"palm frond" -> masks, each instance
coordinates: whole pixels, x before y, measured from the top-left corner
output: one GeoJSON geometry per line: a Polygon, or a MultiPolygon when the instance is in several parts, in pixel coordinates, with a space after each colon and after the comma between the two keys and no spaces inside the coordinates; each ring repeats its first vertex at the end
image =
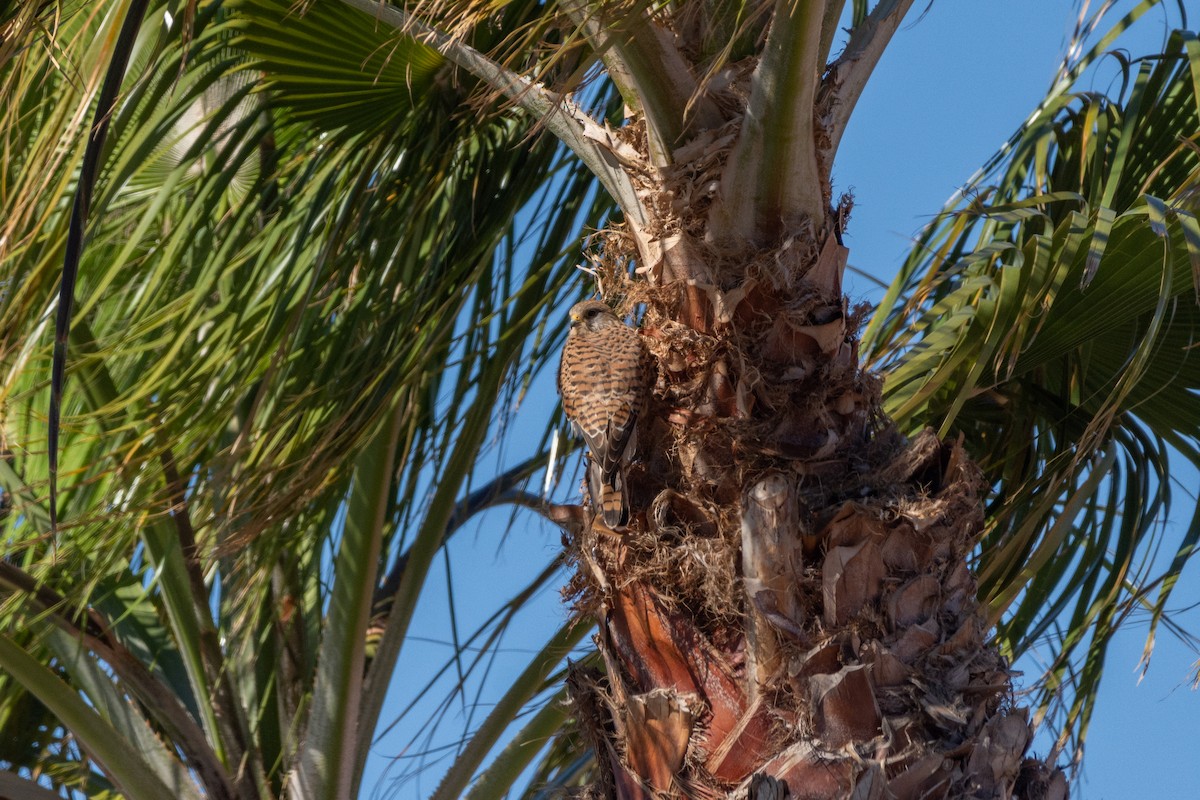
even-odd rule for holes
{"type": "Polygon", "coordinates": [[[1163,613],[1170,588],[1194,549],[1194,530],[1178,543],[1165,542],[1163,521],[1178,502],[1169,477],[1173,458],[1200,463],[1200,364],[1196,268],[1200,261],[1195,214],[1200,175],[1198,98],[1200,51],[1193,33],[1175,32],[1160,55],[1120,64],[1125,80],[1118,96],[1060,90],[1022,128],[970,196],[953,202],[925,231],[868,331],[871,360],[887,373],[886,404],[905,431],[932,424],[943,435],[962,435],[992,487],[985,538],[979,555],[979,578],[1004,647],[1015,656],[1048,642],[1053,654],[1041,683],[1040,708],[1046,713],[1067,674],[1076,673],[1075,702],[1055,721],[1064,735],[1084,736],[1107,644],[1121,618],[1155,592],[1152,632],[1163,613]],[[1166,571],[1156,575],[1149,560],[1164,542],[1178,554],[1166,571]]]}
{"type": "MultiPolygon", "coordinates": [[[[88,239],[80,262],[61,430],[61,531],[57,550],[50,548],[46,424],[52,311],[73,195],[99,78],[104,37],[119,2],[66,18],[56,40],[77,61],[59,70],[49,48],[26,47],[4,69],[14,103],[4,111],[3,250],[4,461],[0,481],[13,510],[4,517],[7,560],[25,577],[3,585],[6,630],[21,626],[20,605],[40,580],[69,614],[90,606],[108,620],[147,688],[180,699],[149,720],[154,729],[178,734],[177,712],[204,746],[179,753],[183,770],[210,796],[279,794],[303,741],[319,747],[317,718],[335,709],[312,694],[313,679],[334,685],[354,671],[329,672],[331,661],[366,645],[366,626],[328,637],[326,607],[352,586],[369,602],[378,594],[327,556],[364,529],[377,535],[369,571],[407,552],[406,566],[366,677],[364,719],[374,720],[392,677],[395,654],[447,527],[444,513],[467,488],[498,422],[497,405],[539,371],[564,332],[552,309],[577,293],[566,265],[583,229],[598,226],[613,208],[591,176],[537,129],[538,120],[479,108],[470,78],[449,80],[440,55],[342,4],[322,4],[303,15],[285,0],[203,4],[187,26],[152,3],[113,112],[94,187],[88,239]],[[372,466],[379,503],[352,501],[365,473],[353,466],[388,418],[395,421],[393,455],[372,466]],[[336,30],[346,46],[312,49],[321,31],[336,30]],[[431,484],[450,502],[421,502],[431,484]]],[[[92,655],[68,664],[57,680],[114,709],[124,691],[92,655]]],[[[0,692],[4,731],[54,717],[8,679],[0,692]]],[[[374,721],[335,740],[345,764],[362,768],[374,721]]],[[[36,637],[12,642],[36,661],[51,657],[36,637]]],[[[68,745],[59,751],[63,764],[82,763],[85,753],[68,745]]],[[[343,772],[318,774],[323,786],[345,788],[343,772]]]]}

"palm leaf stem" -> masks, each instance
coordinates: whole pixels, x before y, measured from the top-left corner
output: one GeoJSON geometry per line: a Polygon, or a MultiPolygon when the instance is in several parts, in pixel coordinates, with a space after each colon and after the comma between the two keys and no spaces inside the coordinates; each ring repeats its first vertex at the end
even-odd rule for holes
{"type": "Polygon", "coordinates": [[[751,91],[741,131],[721,180],[721,191],[710,218],[711,234],[717,242],[772,244],[781,236],[794,234],[805,221],[817,232],[823,227],[828,204],[824,195],[830,179],[819,169],[814,132],[814,111],[818,79],[824,65],[819,63],[820,40],[827,0],[800,3],[778,0],[764,51],[752,77],[751,91]]]}
{"type": "Polygon", "coordinates": [[[627,217],[645,225],[645,214],[628,174],[622,169],[606,131],[578,106],[568,99],[554,96],[539,85],[499,64],[468,45],[441,32],[400,9],[370,0],[341,0],[347,4],[381,21],[436,48],[454,62],[531,114],[579,157],[619,205],[627,217]]]}
{"type": "Polygon", "coordinates": [[[652,164],[663,168],[672,162],[672,151],[683,143],[684,133],[694,121],[696,128],[717,128],[721,123],[720,115],[707,97],[697,97],[697,85],[688,64],[668,33],[655,22],[647,10],[638,10],[631,14],[624,8],[616,15],[605,15],[604,10],[584,0],[566,0],[561,5],[600,56],[627,105],[643,115],[646,122],[652,164]],[[694,97],[696,101],[689,112],[689,104],[694,97]]]}
{"type": "MultiPolygon", "coordinates": [[[[523,706],[539,692],[545,689],[547,676],[595,626],[591,618],[575,617],[556,632],[520,675],[515,678],[510,688],[494,707],[484,722],[472,735],[468,744],[442,779],[430,800],[452,800],[461,796],[468,787],[485,758],[523,706]]],[[[530,746],[527,732],[521,731],[513,743],[526,748],[530,746]]],[[[487,797],[486,793],[473,796],[487,797]]]]}
{"type": "Polygon", "coordinates": [[[464,796],[466,800],[486,800],[500,796],[507,790],[515,785],[534,758],[562,729],[572,718],[567,692],[564,688],[546,701],[512,739],[489,763],[473,782],[464,796]]]}
{"type": "Polygon", "coordinates": [[[393,482],[393,465],[399,437],[409,408],[398,398],[386,422],[355,462],[354,487],[348,502],[346,522],[335,563],[336,580],[330,598],[318,659],[318,670],[313,692],[313,705],[299,758],[299,767],[290,785],[295,797],[307,800],[331,800],[353,796],[361,771],[356,762],[358,753],[369,744],[374,725],[361,723],[358,712],[365,672],[365,631],[370,614],[373,589],[393,482]]]}
{"type": "Polygon", "coordinates": [[[833,163],[840,143],[855,107],[881,56],[913,4],[913,0],[880,0],[862,23],[853,27],[845,51],[830,65],[823,87],[831,93],[831,119],[827,127],[830,145],[823,158],[827,169],[833,163]]]}
{"type": "Polygon", "coordinates": [[[70,333],[75,286],[84,245],[84,234],[91,202],[91,195],[98,175],[111,117],[143,17],[149,5],[149,0],[129,0],[123,20],[99,95],[74,197],[66,244],[55,326],[55,341],[51,380],[51,394],[48,423],[49,475],[49,515],[52,534],[57,534],[57,477],[60,418],[65,384],[68,340],[70,333]]]}
{"type": "Polygon", "coordinates": [[[0,664],[6,672],[22,684],[68,727],[83,748],[114,781],[128,800],[158,800],[173,796],[170,790],[157,776],[144,759],[116,729],[59,677],[6,635],[0,633],[0,664]]]}
{"type": "Polygon", "coordinates": [[[84,645],[106,663],[120,681],[143,705],[177,745],[208,791],[216,798],[233,798],[237,796],[227,773],[209,744],[203,731],[181,703],[178,695],[154,676],[135,655],[126,648],[114,634],[110,623],[99,610],[90,606],[86,611],[86,620],[75,622],[64,613],[68,606],[66,599],[13,564],[0,561],[0,587],[9,592],[21,592],[25,607],[39,614],[78,643],[84,645]]]}

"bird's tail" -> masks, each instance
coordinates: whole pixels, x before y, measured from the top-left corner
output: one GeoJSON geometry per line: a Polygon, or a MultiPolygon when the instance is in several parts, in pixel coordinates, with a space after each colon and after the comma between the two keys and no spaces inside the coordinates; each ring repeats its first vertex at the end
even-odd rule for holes
{"type": "Polygon", "coordinates": [[[612,529],[623,527],[628,520],[628,507],[626,501],[624,487],[624,478],[619,468],[606,476],[599,464],[589,461],[588,468],[588,486],[594,510],[601,515],[606,526],[612,529]]]}

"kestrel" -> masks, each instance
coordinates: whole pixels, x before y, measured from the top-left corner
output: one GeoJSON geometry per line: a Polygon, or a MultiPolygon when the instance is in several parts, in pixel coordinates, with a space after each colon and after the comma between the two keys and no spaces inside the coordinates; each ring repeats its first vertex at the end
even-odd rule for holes
{"type": "Polygon", "coordinates": [[[623,472],[627,452],[632,450],[637,417],[645,409],[651,378],[650,355],[637,332],[623,323],[608,306],[599,301],[584,301],[575,305],[569,312],[571,327],[563,350],[558,377],[558,385],[565,413],[582,435],[589,450],[588,484],[593,504],[609,528],[618,528],[627,521],[628,511],[623,472]]]}

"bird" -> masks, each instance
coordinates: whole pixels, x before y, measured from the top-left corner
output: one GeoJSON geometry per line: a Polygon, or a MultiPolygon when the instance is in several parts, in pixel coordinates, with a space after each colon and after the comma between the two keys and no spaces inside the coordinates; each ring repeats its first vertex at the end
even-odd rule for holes
{"type": "Polygon", "coordinates": [[[621,528],[627,522],[629,510],[624,471],[626,462],[635,445],[635,432],[639,416],[645,410],[652,381],[651,355],[636,330],[628,326],[602,301],[591,300],[577,303],[569,312],[571,326],[563,349],[558,376],[558,388],[565,414],[584,439],[590,454],[588,461],[588,485],[593,505],[609,529],[621,528]]]}

